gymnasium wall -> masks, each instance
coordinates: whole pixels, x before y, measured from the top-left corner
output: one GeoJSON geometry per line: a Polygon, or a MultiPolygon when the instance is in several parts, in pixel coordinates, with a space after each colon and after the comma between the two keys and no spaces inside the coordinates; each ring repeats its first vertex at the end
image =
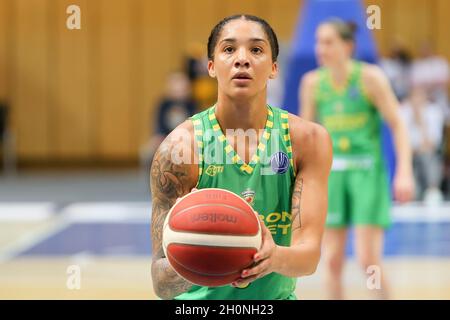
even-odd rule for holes
{"type": "MultiPolygon", "coordinates": [[[[282,42],[288,42],[292,35],[302,1],[288,0],[175,0],[157,1],[135,0],[0,0],[0,100],[7,100],[12,109],[12,129],[16,138],[18,159],[24,162],[69,161],[73,162],[90,160],[113,161],[133,161],[137,159],[139,147],[148,137],[151,130],[151,115],[156,101],[164,89],[165,75],[170,71],[181,67],[182,58],[190,44],[198,42],[205,44],[211,28],[221,18],[227,15],[245,12],[261,16],[271,23],[282,42]],[[81,7],[82,30],[67,30],[66,25],[66,9],[71,3],[81,7]]],[[[430,39],[440,53],[450,58],[449,24],[450,14],[450,0],[371,0],[364,3],[381,5],[382,29],[374,32],[381,52],[386,53],[394,36],[399,35],[414,54],[422,39],[430,39]]]]}

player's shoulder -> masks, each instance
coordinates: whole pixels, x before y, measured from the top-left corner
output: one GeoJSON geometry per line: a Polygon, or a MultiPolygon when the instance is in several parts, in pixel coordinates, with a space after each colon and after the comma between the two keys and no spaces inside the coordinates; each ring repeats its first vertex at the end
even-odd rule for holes
{"type": "Polygon", "coordinates": [[[368,63],[362,62],[362,66],[361,75],[363,85],[367,94],[371,99],[379,93],[389,86],[389,81],[385,73],[381,67],[377,65],[368,63]]]}
{"type": "Polygon", "coordinates": [[[384,80],[386,76],[385,77],[385,73],[381,67],[375,64],[368,63],[364,62],[359,62],[362,64],[361,73],[364,80],[371,81],[377,81],[384,80]]]}
{"type": "Polygon", "coordinates": [[[195,142],[194,129],[193,123],[188,119],[179,125],[163,140],[153,158],[151,170],[152,177],[159,175],[163,172],[170,172],[175,175],[184,175],[182,181],[187,190],[190,190],[196,183],[198,179],[198,159],[197,150],[195,142]]]}
{"type": "Polygon", "coordinates": [[[291,139],[294,147],[297,145],[305,146],[318,144],[330,138],[327,130],[323,126],[319,124],[302,118],[298,116],[288,112],[289,126],[291,139]]]}
{"type": "Polygon", "coordinates": [[[169,140],[173,139],[174,137],[178,137],[183,135],[186,136],[194,137],[195,127],[196,122],[201,123],[203,119],[203,118],[207,117],[211,108],[211,107],[196,113],[177,126],[176,128],[172,130],[168,136],[169,140]]]}
{"type": "Polygon", "coordinates": [[[170,132],[166,139],[169,141],[171,141],[175,138],[185,135],[193,136],[194,134],[194,127],[193,122],[191,119],[187,119],[170,132]]]}
{"type": "Polygon", "coordinates": [[[321,125],[289,113],[289,124],[292,147],[293,154],[297,169],[298,170],[313,162],[319,163],[325,167],[329,166],[332,156],[332,145],[331,138],[327,130],[321,125]]]}
{"type": "Polygon", "coordinates": [[[194,128],[193,122],[189,119],[187,119],[170,132],[166,138],[163,141],[158,148],[158,153],[168,159],[173,160],[174,157],[181,156],[183,160],[190,159],[187,161],[183,161],[179,164],[191,164],[193,159],[196,155],[194,128]]]}
{"type": "Polygon", "coordinates": [[[311,88],[315,86],[318,83],[319,79],[319,70],[317,69],[306,72],[302,77],[301,82],[301,86],[305,87],[306,88],[311,88]]]}

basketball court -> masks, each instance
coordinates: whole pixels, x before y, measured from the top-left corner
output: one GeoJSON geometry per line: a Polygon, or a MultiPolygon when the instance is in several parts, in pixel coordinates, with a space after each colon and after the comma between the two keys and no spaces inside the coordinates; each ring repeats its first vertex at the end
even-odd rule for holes
{"type": "MultiPolygon", "coordinates": [[[[450,44],[448,40],[450,5],[449,0],[342,0],[338,1],[308,0],[168,0],[162,1],[134,0],[0,0],[0,229],[0,299],[158,299],[153,290],[151,275],[152,247],[150,232],[151,206],[148,165],[152,154],[166,134],[159,131],[164,121],[175,127],[185,118],[178,102],[166,118],[160,115],[164,106],[161,102],[178,91],[169,78],[175,70],[189,80],[185,96],[198,102],[196,112],[211,106],[217,101],[217,84],[207,71],[206,43],[212,27],[224,17],[239,13],[246,13],[267,19],[277,34],[280,48],[278,80],[269,82],[267,103],[298,114],[298,85],[302,75],[316,66],[314,48],[316,26],[331,15],[353,20],[362,28],[357,38],[356,57],[371,62],[389,56],[396,41],[410,51],[412,60],[420,58],[420,46],[424,40],[431,41],[437,54],[450,61],[450,44]],[[369,27],[368,21],[377,16],[381,19],[379,28],[369,27]]],[[[450,124],[446,125],[447,133],[438,155],[447,168],[440,173],[444,200],[433,205],[415,202],[393,208],[393,225],[386,233],[384,264],[392,299],[450,299],[450,124]]],[[[353,255],[353,233],[349,235],[344,281],[346,299],[373,299],[368,286],[372,275],[361,269],[353,255]]],[[[298,279],[296,294],[299,299],[326,299],[323,266],[321,262],[313,275],[298,279]]],[[[384,153],[392,169],[393,150],[384,153]]],[[[383,146],[393,147],[384,140],[383,146]]]]}
{"type": "MultiPolygon", "coordinates": [[[[146,193],[145,173],[131,170],[122,172],[104,173],[25,174],[14,180],[2,178],[0,185],[0,212],[0,299],[157,299],[152,289],[150,272],[151,258],[150,226],[151,204],[146,193]],[[80,271],[80,289],[69,289],[70,266],[78,266],[80,271]],[[43,201],[36,201],[36,191],[31,180],[39,187],[43,201]],[[76,194],[77,202],[70,202],[67,193],[76,194]],[[13,190],[22,190],[15,193],[15,198],[7,194],[13,190]],[[107,185],[110,190],[106,193],[103,187],[107,185]],[[61,191],[61,185],[65,185],[65,189],[61,191]]],[[[394,208],[394,226],[386,233],[385,262],[392,289],[392,299],[450,299],[450,203],[438,207],[428,208],[416,203],[394,208]]],[[[370,275],[364,274],[352,257],[351,246],[347,250],[350,258],[345,271],[345,286],[348,298],[366,299],[371,297],[365,285],[370,275]]],[[[324,299],[321,264],[313,276],[299,278],[296,293],[300,299],[324,299]]]]}

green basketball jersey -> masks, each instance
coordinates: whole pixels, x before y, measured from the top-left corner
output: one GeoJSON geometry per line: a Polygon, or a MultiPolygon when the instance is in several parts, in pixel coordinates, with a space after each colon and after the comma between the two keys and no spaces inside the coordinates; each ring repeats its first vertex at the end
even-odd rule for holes
{"type": "Polygon", "coordinates": [[[361,62],[353,61],[350,75],[346,87],[342,90],[338,90],[333,87],[329,70],[325,68],[318,69],[319,79],[316,95],[316,100],[318,120],[328,131],[332,139],[334,159],[333,167],[340,169],[348,169],[354,167],[370,167],[381,158],[381,119],[380,114],[364,93],[361,76],[362,66],[361,62]]]}
{"type": "Polygon", "coordinates": [[[319,122],[327,129],[332,139],[333,147],[333,163],[328,182],[328,209],[326,225],[332,228],[341,228],[356,225],[371,225],[385,228],[390,225],[390,193],[387,174],[382,155],[381,146],[381,117],[378,111],[365,94],[362,84],[362,62],[352,61],[351,70],[346,86],[341,91],[333,87],[329,70],[323,67],[318,70],[319,80],[316,93],[316,108],[319,122]]]}
{"type": "MultiPolygon", "coordinates": [[[[293,185],[295,178],[287,112],[278,108],[267,106],[267,117],[264,132],[253,132],[260,137],[257,150],[248,164],[244,163],[237,153],[229,143],[221,129],[215,115],[215,106],[191,117],[194,126],[196,141],[199,152],[199,176],[197,188],[221,188],[231,191],[245,199],[253,207],[270,231],[276,244],[282,246],[290,246],[291,238],[291,201],[293,185]]],[[[294,292],[296,284],[296,279],[283,276],[277,273],[272,273],[251,283],[246,288],[236,288],[230,285],[215,287],[194,286],[187,292],[174,298],[177,299],[296,299],[294,292]]]]}

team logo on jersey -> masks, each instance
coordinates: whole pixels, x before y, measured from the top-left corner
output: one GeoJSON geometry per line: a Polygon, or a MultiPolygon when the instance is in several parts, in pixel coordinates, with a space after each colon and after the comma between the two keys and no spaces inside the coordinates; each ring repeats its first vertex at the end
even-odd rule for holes
{"type": "Polygon", "coordinates": [[[350,142],[350,140],[346,137],[341,137],[338,142],[339,149],[344,152],[349,150],[351,145],[350,142]]]}
{"type": "Polygon", "coordinates": [[[289,159],[286,153],[280,151],[273,154],[272,155],[270,159],[270,162],[273,173],[274,172],[277,174],[281,174],[285,173],[288,169],[289,165],[289,159]]]}
{"type": "Polygon", "coordinates": [[[252,190],[248,188],[242,192],[241,191],[241,195],[247,202],[248,203],[253,206],[255,194],[255,191],[252,190]]]}
{"type": "Polygon", "coordinates": [[[335,103],[334,106],[335,112],[339,113],[343,112],[344,108],[344,106],[342,102],[340,101],[339,101],[335,103]]]}
{"type": "Polygon", "coordinates": [[[353,100],[354,99],[358,98],[360,93],[359,94],[359,90],[357,86],[351,86],[348,91],[348,97],[353,100]]]}
{"type": "Polygon", "coordinates": [[[205,171],[206,174],[212,177],[218,174],[223,172],[223,166],[211,165],[209,165],[205,171]]]}

